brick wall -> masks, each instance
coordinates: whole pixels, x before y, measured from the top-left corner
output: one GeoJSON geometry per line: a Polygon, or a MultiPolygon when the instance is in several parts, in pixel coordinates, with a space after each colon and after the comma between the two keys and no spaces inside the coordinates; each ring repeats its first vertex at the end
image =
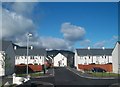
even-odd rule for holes
{"type": "Polygon", "coordinates": [[[90,70],[94,67],[98,67],[104,69],[108,72],[112,72],[112,64],[94,64],[86,65],[78,64],[78,68],[84,70],[90,70]]]}
{"type": "MultiPolygon", "coordinates": [[[[28,69],[29,73],[31,72],[42,71],[42,65],[28,65],[28,69]]],[[[27,66],[25,65],[15,65],[15,73],[19,73],[17,74],[22,73],[26,73],[26,70],[27,66]]]]}
{"type": "Polygon", "coordinates": [[[34,71],[42,71],[42,65],[29,65],[29,68],[34,71]]]}

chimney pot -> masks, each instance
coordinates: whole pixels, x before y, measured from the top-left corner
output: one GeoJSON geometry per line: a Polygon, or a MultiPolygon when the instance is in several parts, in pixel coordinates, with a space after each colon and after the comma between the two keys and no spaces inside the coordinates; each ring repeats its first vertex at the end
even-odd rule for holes
{"type": "Polygon", "coordinates": [[[17,48],[17,46],[14,46],[14,50],[18,49],[17,48]]]}
{"type": "Polygon", "coordinates": [[[102,47],[103,51],[105,48],[106,47],[102,47]]]}
{"type": "Polygon", "coordinates": [[[90,50],[90,47],[88,47],[88,50],[90,50]]]}
{"type": "Polygon", "coordinates": [[[30,47],[32,51],[33,47],[33,46],[30,47]]]}

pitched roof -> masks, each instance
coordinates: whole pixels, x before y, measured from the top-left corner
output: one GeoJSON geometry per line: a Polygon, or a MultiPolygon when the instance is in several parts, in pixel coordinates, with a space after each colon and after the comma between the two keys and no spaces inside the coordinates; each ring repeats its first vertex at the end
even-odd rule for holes
{"type": "Polygon", "coordinates": [[[83,56],[90,55],[94,55],[92,56],[99,55],[97,56],[102,55],[112,55],[112,53],[113,49],[103,49],[105,50],[101,49],[89,49],[91,50],[85,49],[75,49],[77,50],[77,54],[83,56]]]}
{"type": "Polygon", "coordinates": [[[47,51],[47,57],[50,56],[53,58],[54,57],[59,53],[60,53],[66,57],[68,58],[69,56],[69,58],[74,56],[74,53],[70,51],[62,50],[50,50],[52,51],[47,51]]]}
{"type": "MultiPolygon", "coordinates": [[[[29,49],[29,51],[28,55],[37,56],[38,55],[45,56],[46,54],[46,50],[43,48],[32,48],[34,49],[29,49]]],[[[27,55],[27,47],[20,47],[15,50],[15,54],[21,56],[27,55]]]]}
{"type": "Polygon", "coordinates": [[[69,58],[74,56],[74,53],[70,51],[60,50],[60,53],[66,57],[69,58]]]}
{"type": "Polygon", "coordinates": [[[58,50],[50,50],[52,51],[47,51],[47,57],[50,56],[53,58],[54,57],[59,53],[58,50]]]}
{"type": "Polygon", "coordinates": [[[117,42],[120,44],[120,41],[117,42]]]}

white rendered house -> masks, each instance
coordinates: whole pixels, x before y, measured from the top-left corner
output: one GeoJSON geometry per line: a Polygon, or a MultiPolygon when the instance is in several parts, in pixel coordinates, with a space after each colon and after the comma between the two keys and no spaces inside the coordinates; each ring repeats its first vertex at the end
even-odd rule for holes
{"type": "Polygon", "coordinates": [[[24,64],[40,65],[43,65],[45,63],[46,59],[46,50],[42,48],[35,48],[29,49],[28,56],[27,55],[27,48],[25,47],[14,47],[15,53],[16,53],[15,60],[15,65],[24,64]]]}
{"type": "Polygon", "coordinates": [[[54,58],[54,67],[62,67],[67,66],[67,58],[63,55],[60,53],[58,53],[54,58]]]}
{"type": "Polygon", "coordinates": [[[14,60],[15,56],[15,55],[12,42],[10,41],[2,41],[2,51],[0,51],[0,76],[10,75],[14,73],[15,59],[14,60]]]}
{"type": "Polygon", "coordinates": [[[6,54],[2,51],[0,51],[0,76],[4,76],[5,74],[5,60],[4,62],[5,57],[4,54],[6,54]]]}
{"type": "Polygon", "coordinates": [[[55,67],[59,67],[72,66],[70,67],[74,66],[74,53],[70,51],[62,50],[50,50],[48,51],[47,52],[47,58],[48,58],[50,63],[55,67]]]}
{"type": "Polygon", "coordinates": [[[120,73],[120,44],[119,40],[116,44],[114,49],[112,53],[113,61],[113,73],[120,73]]]}
{"type": "Polygon", "coordinates": [[[86,65],[93,64],[105,64],[112,63],[112,50],[114,49],[106,49],[104,48],[98,49],[99,48],[95,49],[96,48],[93,49],[89,47],[86,49],[76,49],[75,54],[75,66],[78,70],[78,64],[86,65]]]}

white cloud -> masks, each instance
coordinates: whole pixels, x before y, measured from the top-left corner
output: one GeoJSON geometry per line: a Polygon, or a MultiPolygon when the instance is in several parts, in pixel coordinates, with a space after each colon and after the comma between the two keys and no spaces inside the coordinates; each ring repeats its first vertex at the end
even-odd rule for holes
{"type": "Polygon", "coordinates": [[[41,39],[43,47],[45,47],[49,49],[68,49],[69,47],[66,41],[63,39],[50,37],[41,37],[41,39]]]}
{"type": "Polygon", "coordinates": [[[99,48],[100,46],[100,48],[105,46],[106,42],[107,41],[102,41],[95,43],[94,46],[95,47],[99,48]]]}
{"type": "Polygon", "coordinates": [[[2,10],[2,34],[3,38],[14,37],[21,35],[27,32],[28,31],[34,31],[35,26],[32,20],[30,19],[28,19],[22,16],[17,14],[14,12],[10,12],[9,10],[3,9],[2,10]]]}
{"type": "Polygon", "coordinates": [[[111,40],[118,40],[118,36],[116,36],[114,35],[111,40]]]}
{"type": "Polygon", "coordinates": [[[92,46],[97,47],[102,47],[109,46],[107,47],[111,46],[114,46],[115,44],[118,40],[118,36],[114,35],[110,38],[110,39],[97,42],[92,46]]]}
{"type": "Polygon", "coordinates": [[[36,4],[37,6],[37,3],[31,2],[14,2],[14,4],[12,4],[12,10],[16,12],[18,14],[20,14],[26,17],[30,16],[31,15],[33,10],[35,7],[36,4]]]}
{"type": "Polygon", "coordinates": [[[73,41],[71,42],[82,40],[84,39],[85,32],[84,28],[83,28],[79,26],[73,25],[70,23],[63,23],[61,28],[61,32],[62,32],[65,39],[69,41],[73,41]]]}
{"type": "MultiPolygon", "coordinates": [[[[33,36],[29,38],[29,45],[33,45],[39,47],[43,47],[42,44],[40,37],[37,36],[37,33],[33,33],[32,35],[33,36]]],[[[14,40],[15,43],[21,46],[26,46],[27,44],[27,38],[26,34],[25,34],[21,36],[17,36],[14,40]]]]}
{"type": "Polygon", "coordinates": [[[11,5],[13,10],[8,10],[4,8],[2,8],[2,19],[3,17],[2,24],[2,35],[4,39],[12,40],[12,41],[21,46],[26,46],[27,40],[26,33],[29,32],[33,33],[33,37],[31,39],[30,37],[30,41],[29,45],[33,45],[39,47],[44,47],[50,49],[70,49],[72,48],[71,45],[68,44],[64,39],[51,37],[43,37],[38,35],[36,31],[34,22],[30,18],[26,17],[27,14],[31,14],[31,13],[34,8],[34,4],[28,3],[30,4],[24,3],[15,3],[11,5]]]}
{"type": "Polygon", "coordinates": [[[84,39],[86,40],[80,41],[80,45],[86,47],[90,46],[91,41],[88,39],[84,39]]]}
{"type": "MultiPolygon", "coordinates": [[[[39,37],[34,36],[30,38],[29,46],[30,45],[32,45],[40,48],[43,47],[49,49],[67,49],[71,50],[72,48],[72,46],[68,45],[68,44],[64,39],[51,37],[41,37],[43,36],[39,37]]],[[[17,42],[15,43],[21,46],[26,46],[27,42],[25,35],[22,36],[17,38],[16,38],[15,42],[17,42]]]]}

